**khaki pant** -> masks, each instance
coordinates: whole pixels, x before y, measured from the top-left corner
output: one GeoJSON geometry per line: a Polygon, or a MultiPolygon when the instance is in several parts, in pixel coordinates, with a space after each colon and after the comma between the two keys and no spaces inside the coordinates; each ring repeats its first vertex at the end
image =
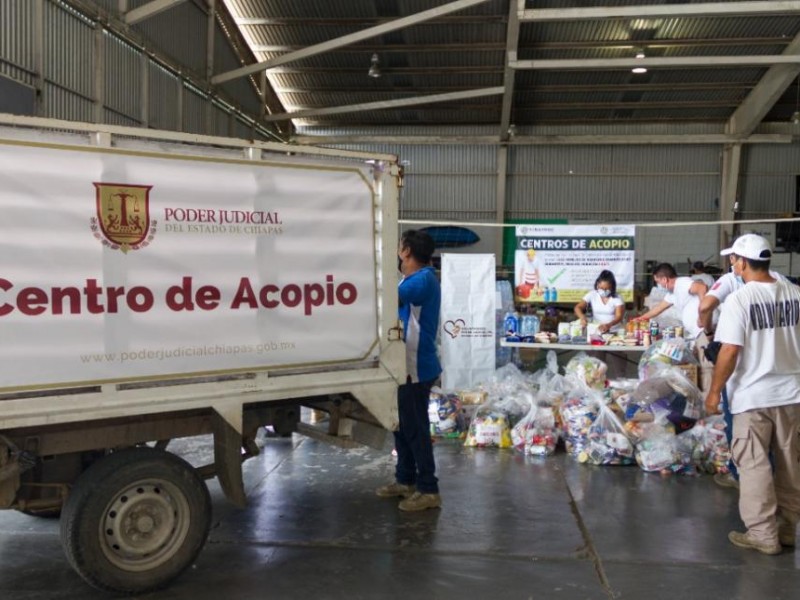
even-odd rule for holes
{"type": "Polygon", "coordinates": [[[800,512],[800,437],[797,430],[800,425],[800,403],[784,406],[746,411],[733,416],[733,437],[731,445],[732,457],[739,471],[740,483],[739,511],[750,537],[766,544],[778,543],[777,516],[781,516],[791,523],[796,525],[800,512]],[[769,456],[771,450],[774,463],[774,475],[769,456]]]}

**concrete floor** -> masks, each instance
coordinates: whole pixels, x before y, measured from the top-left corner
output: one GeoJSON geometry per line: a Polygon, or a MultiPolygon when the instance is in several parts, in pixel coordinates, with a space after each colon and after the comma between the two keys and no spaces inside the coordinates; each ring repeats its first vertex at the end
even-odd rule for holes
{"type": "MultiPolygon", "coordinates": [[[[224,500],[215,481],[210,482],[214,507],[214,521],[208,543],[195,564],[168,589],[142,598],[193,600],[218,599],[391,599],[395,598],[512,599],[775,599],[800,597],[800,552],[771,557],[733,547],[726,539],[728,531],[739,527],[736,491],[717,487],[709,477],[662,476],[644,473],[636,467],[588,467],[573,462],[562,453],[548,459],[527,458],[510,451],[470,449],[445,441],[435,445],[444,508],[410,515],[399,512],[394,501],[375,498],[373,488],[392,479],[393,460],[388,451],[341,450],[301,437],[267,440],[262,455],[245,463],[250,506],[238,511],[224,500]]],[[[0,600],[110,598],[86,586],[69,567],[59,546],[58,523],[0,510],[0,600]]],[[[207,447],[198,441],[176,445],[191,462],[205,462],[207,447]]]]}

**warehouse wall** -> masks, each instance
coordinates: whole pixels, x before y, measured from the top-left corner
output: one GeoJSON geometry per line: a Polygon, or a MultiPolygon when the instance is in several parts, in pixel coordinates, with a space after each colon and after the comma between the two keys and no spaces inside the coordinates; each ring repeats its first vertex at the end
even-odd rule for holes
{"type": "MultiPolygon", "coordinates": [[[[718,262],[719,226],[701,224],[718,220],[721,179],[721,145],[589,145],[585,146],[547,145],[509,146],[505,219],[566,219],[573,223],[621,222],[637,224],[637,269],[643,280],[646,261],[672,262],[685,272],[690,261],[718,262]],[[674,227],[645,227],[647,223],[663,224],[670,222],[697,222],[701,225],[674,227]]],[[[449,145],[357,144],[346,148],[397,154],[405,165],[405,183],[400,210],[401,219],[412,220],[494,222],[496,217],[497,147],[486,145],[449,145]]],[[[800,143],[744,146],[740,185],[741,217],[750,219],[783,217],[794,210],[797,177],[800,173],[800,143]]],[[[496,135],[496,128],[409,127],[380,130],[380,135],[496,135]]],[[[621,126],[611,129],[588,126],[571,134],[608,134],[677,133],[675,125],[639,127],[621,126]]],[[[498,228],[471,227],[483,240],[463,252],[495,252],[498,228]]],[[[329,130],[321,128],[303,128],[300,135],[370,135],[371,129],[329,130]]],[[[680,131],[687,134],[721,133],[721,124],[693,124],[680,131]]],[[[541,135],[557,132],[539,128],[527,133],[541,135]]]]}
{"type": "MultiPolygon", "coordinates": [[[[120,20],[118,0],[83,0],[85,13],[57,0],[1,0],[0,5],[0,75],[20,84],[41,90],[32,112],[41,117],[132,126],[142,126],[186,132],[249,138],[253,135],[253,115],[259,115],[259,98],[244,77],[221,87],[221,97],[213,98],[204,92],[207,49],[207,11],[205,2],[189,1],[135,25],[126,32],[118,33],[95,19],[98,7],[120,20]],[[37,4],[41,4],[42,34],[40,58],[37,39],[37,4]],[[99,81],[96,75],[97,68],[103,69],[99,81]]],[[[239,60],[218,25],[214,45],[215,70],[228,70],[239,66],[239,60]]],[[[129,0],[128,9],[144,4],[146,0],[129,0]]],[[[264,139],[266,130],[255,136],[264,139]]]]}

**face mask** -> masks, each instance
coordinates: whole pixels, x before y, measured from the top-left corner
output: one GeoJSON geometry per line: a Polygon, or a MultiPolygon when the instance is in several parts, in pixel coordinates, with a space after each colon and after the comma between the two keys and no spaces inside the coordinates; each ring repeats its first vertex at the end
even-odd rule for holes
{"type": "Polygon", "coordinates": [[[606,298],[604,297],[608,297],[611,295],[611,291],[606,289],[598,289],[597,291],[600,296],[601,297],[606,298]]]}
{"type": "Polygon", "coordinates": [[[656,284],[656,288],[660,290],[667,290],[667,288],[665,285],[658,283],[660,284],[656,284]]]}
{"type": "Polygon", "coordinates": [[[735,275],[736,282],[741,285],[745,285],[743,284],[745,283],[742,276],[740,275],[735,275]]]}
{"type": "Polygon", "coordinates": [[[402,258],[398,257],[398,271],[402,273],[402,265],[403,263],[402,258]]]}

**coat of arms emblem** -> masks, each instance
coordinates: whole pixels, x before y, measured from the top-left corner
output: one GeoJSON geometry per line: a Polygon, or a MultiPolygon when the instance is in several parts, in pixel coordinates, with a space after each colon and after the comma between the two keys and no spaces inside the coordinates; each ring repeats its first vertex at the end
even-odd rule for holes
{"type": "Polygon", "coordinates": [[[149,192],[153,186],[95,182],[96,194],[96,217],[92,219],[92,229],[97,237],[113,249],[119,249],[125,254],[131,249],[135,250],[147,245],[155,232],[155,222],[150,222],[149,203],[149,192]]]}

